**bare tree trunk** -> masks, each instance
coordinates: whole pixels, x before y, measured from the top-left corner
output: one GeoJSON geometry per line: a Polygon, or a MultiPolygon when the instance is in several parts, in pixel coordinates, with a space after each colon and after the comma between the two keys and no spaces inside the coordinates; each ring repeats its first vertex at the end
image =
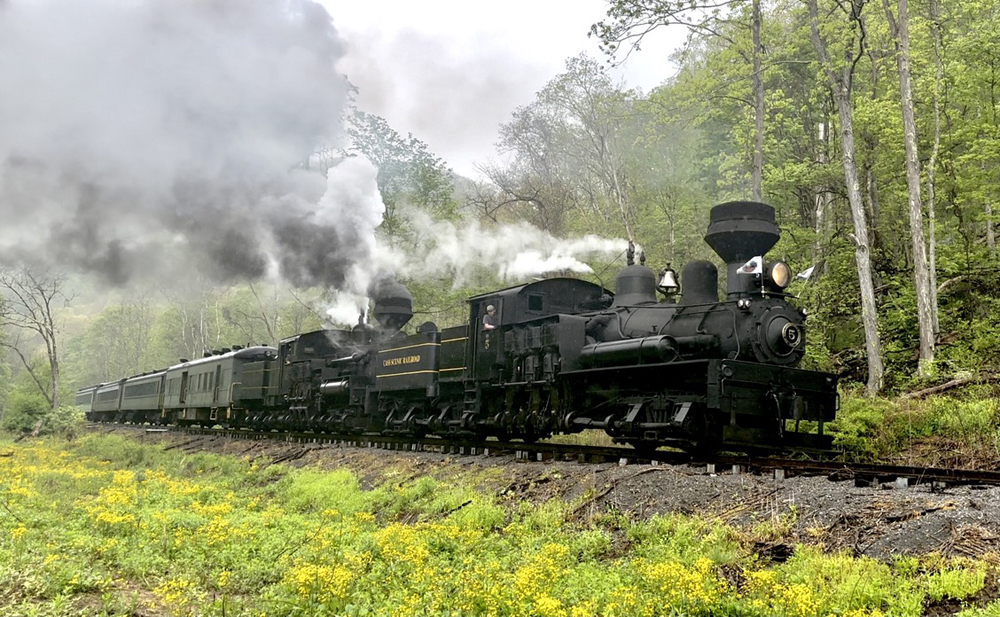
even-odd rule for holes
{"type": "MultiPolygon", "coordinates": [[[[825,257],[823,251],[827,238],[827,221],[831,196],[827,186],[819,187],[815,198],[814,227],[816,237],[812,249],[812,263],[816,265],[822,262],[825,269],[825,257]]],[[[820,146],[817,156],[817,161],[821,166],[827,163],[828,132],[826,123],[819,123],[817,130],[817,134],[820,146]]]]}
{"type": "MultiPolygon", "coordinates": [[[[863,165],[865,188],[868,196],[867,215],[872,224],[876,226],[880,218],[880,206],[877,177],[872,163],[863,165]]],[[[870,151],[874,150],[873,146],[870,151]]]]}
{"type": "Polygon", "coordinates": [[[908,0],[897,0],[897,15],[895,20],[887,0],[882,0],[891,31],[896,41],[896,57],[899,76],[901,106],[904,136],[909,218],[919,332],[919,355],[918,376],[928,377],[933,370],[935,340],[931,304],[931,296],[927,263],[926,244],[923,225],[923,210],[920,193],[921,185],[909,60],[908,0]]]}
{"type": "Polygon", "coordinates": [[[622,184],[618,171],[614,167],[611,161],[608,166],[614,198],[620,212],[627,237],[631,241],[635,240],[630,219],[631,208],[628,203],[628,197],[622,184]]]}
{"type": "Polygon", "coordinates": [[[838,72],[828,56],[825,44],[820,36],[817,0],[808,0],[811,36],[821,64],[829,79],[837,106],[841,133],[842,160],[848,197],[853,220],[856,264],[858,272],[863,324],[865,335],[868,369],[867,394],[872,397],[882,389],[884,372],[877,322],[877,311],[871,265],[867,218],[860,188],[855,157],[854,131],[851,104],[854,62],[851,45],[845,46],[844,66],[838,72]]]}
{"type": "Polygon", "coordinates": [[[751,176],[752,199],[759,202],[763,201],[762,183],[763,165],[764,121],[764,92],[762,74],[762,55],[763,51],[761,43],[761,0],[753,0],[752,4],[751,27],[753,49],[752,56],[752,88],[754,104],[754,117],[755,121],[754,142],[751,176]]]}
{"type": "Polygon", "coordinates": [[[935,201],[935,181],[936,163],[940,145],[940,87],[943,77],[943,67],[941,57],[941,36],[937,0],[929,0],[931,26],[934,42],[935,62],[936,68],[933,95],[933,120],[934,134],[932,150],[927,168],[927,195],[929,266],[929,279],[931,298],[932,319],[935,342],[939,339],[940,331],[938,303],[936,260],[936,224],[935,201]]]}
{"type": "Polygon", "coordinates": [[[676,244],[676,238],[675,225],[676,213],[674,212],[675,204],[671,204],[672,201],[668,191],[663,191],[659,200],[660,208],[667,220],[667,229],[668,233],[667,238],[668,243],[667,250],[667,262],[672,263],[675,258],[676,244]]]}
{"type": "Polygon", "coordinates": [[[882,389],[884,370],[877,320],[877,306],[875,297],[870,256],[870,243],[868,235],[868,224],[860,189],[855,159],[853,121],[849,94],[844,92],[837,95],[838,115],[841,125],[841,136],[843,155],[843,164],[855,236],[855,257],[858,270],[862,310],[862,320],[865,333],[866,347],[868,358],[868,379],[866,389],[869,395],[875,395],[882,389]]]}
{"type": "Polygon", "coordinates": [[[267,331],[269,345],[276,345],[277,341],[275,330],[277,327],[277,315],[275,315],[274,324],[272,327],[272,322],[255,288],[251,282],[249,288],[254,298],[262,320],[267,331]]]}
{"type": "Polygon", "coordinates": [[[21,349],[19,337],[14,343],[4,342],[4,346],[12,349],[18,354],[26,368],[52,409],[59,407],[60,364],[58,354],[58,328],[53,303],[60,298],[68,305],[69,299],[62,290],[65,281],[64,277],[41,273],[37,274],[22,265],[18,270],[0,273],[0,286],[7,297],[0,305],[0,326],[12,326],[35,334],[43,341],[50,372],[47,387],[31,366],[30,357],[32,352],[21,349]]]}
{"type": "Polygon", "coordinates": [[[993,219],[993,211],[991,203],[987,202],[985,205],[986,223],[986,239],[988,251],[990,258],[995,258],[995,233],[993,219]]]}

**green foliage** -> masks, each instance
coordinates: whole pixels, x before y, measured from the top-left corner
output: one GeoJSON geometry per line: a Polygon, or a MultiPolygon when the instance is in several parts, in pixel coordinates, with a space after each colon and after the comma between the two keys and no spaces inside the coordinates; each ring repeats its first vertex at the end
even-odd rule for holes
{"type": "Polygon", "coordinates": [[[10,456],[0,457],[0,498],[10,516],[0,517],[0,612],[13,615],[133,614],[137,612],[170,615],[377,615],[390,614],[588,617],[595,615],[919,615],[927,602],[968,599],[983,588],[988,566],[979,561],[900,557],[893,564],[800,546],[786,564],[762,565],[735,530],[714,520],[672,514],[634,523],[614,514],[599,517],[596,525],[568,521],[569,508],[559,501],[503,506],[463,484],[425,477],[362,489],[356,476],[345,470],[293,469],[204,453],[187,455],[108,436],[90,436],[74,441],[0,442],[10,456]]]}
{"type": "Polygon", "coordinates": [[[628,537],[634,544],[635,555],[654,561],[674,560],[685,564],[694,565],[698,559],[706,557],[718,564],[736,561],[739,553],[736,539],[731,529],[713,524],[701,519],[672,514],[661,516],[656,516],[646,521],[635,523],[628,531],[628,537]]]}
{"type": "Polygon", "coordinates": [[[1000,401],[993,397],[977,400],[956,400],[945,397],[933,397],[927,401],[927,421],[932,434],[955,439],[966,443],[975,444],[985,441],[992,447],[997,437],[997,431],[1000,424],[1000,401]]]}
{"type": "Polygon", "coordinates": [[[841,397],[841,408],[838,413],[836,421],[828,426],[835,436],[834,446],[864,457],[872,457],[885,453],[885,432],[887,428],[887,419],[894,409],[893,405],[886,399],[872,399],[855,395],[841,397]]]}
{"type": "Polygon", "coordinates": [[[987,572],[985,565],[980,563],[964,563],[960,562],[943,567],[924,576],[924,583],[927,588],[927,596],[930,601],[938,602],[946,598],[959,599],[973,595],[983,588],[987,572]]]}
{"type": "Polygon", "coordinates": [[[816,591],[812,602],[801,602],[796,604],[823,606],[828,613],[841,614],[864,607],[870,610],[875,609],[886,615],[901,616],[920,616],[923,612],[924,591],[916,580],[900,578],[889,565],[867,557],[854,558],[845,553],[828,556],[813,547],[799,546],[789,560],[776,568],[778,576],[792,589],[797,585],[808,586],[816,591]]]}
{"type": "Polygon", "coordinates": [[[35,431],[36,427],[39,435],[57,434],[67,436],[72,436],[78,433],[84,422],[83,413],[74,405],[62,405],[55,410],[36,392],[15,391],[7,400],[3,411],[0,415],[0,430],[18,433],[35,431]]]}
{"type": "Polygon", "coordinates": [[[454,187],[448,170],[443,160],[431,153],[427,145],[412,135],[403,138],[381,117],[356,110],[348,121],[348,132],[353,145],[347,156],[363,155],[378,168],[376,181],[386,209],[380,230],[392,238],[406,238],[410,233],[406,219],[406,210],[419,209],[443,220],[453,220],[457,214],[457,206],[454,200],[454,187]]]}
{"type": "MultiPolygon", "coordinates": [[[[918,146],[926,182],[934,162],[936,263],[938,282],[947,281],[939,303],[942,344],[938,351],[937,373],[943,377],[969,370],[996,370],[993,352],[998,346],[996,270],[996,250],[986,247],[987,206],[997,207],[1000,122],[996,101],[995,54],[987,50],[1000,32],[1000,16],[989,2],[965,0],[909,7],[910,59],[913,80],[918,146]]],[[[797,290],[811,316],[807,367],[840,372],[847,382],[865,382],[867,368],[854,261],[853,223],[846,207],[837,115],[828,79],[816,58],[805,3],[763,3],[762,55],[765,98],[764,199],[776,206],[784,238],[772,253],[802,269],[816,263],[817,273],[797,290]],[[818,218],[817,204],[826,203],[823,221],[818,218]]],[[[591,28],[609,54],[638,45],[649,31],[684,24],[692,34],[686,47],[675,55],[676,75],[649,95],[653,106],[642,133],[672,135],[679,125],[697,127],[697,141],[673,140],[680,147],[675,160],[699,170],[686,182],[709,203],[746,196],[754,134],[751,96],[750,2],[731,3],[708,11],[702,2],[647,2],[616,0],[608,4],[607,18],[591,28]]],[[[900,166],[904,153],[896,54],[880,52],[894,46],[884,11],[875,5],[857,5],[856,20],[827,0],[817,0],[818,34],[826,43],[830,68],[841,78],[851,69],[855,156],[869,227],[888,390],[915,387],[917,332],[906,182],[900,166]]],[[[634,195],[651,194],[650,180],[640,171],[658,159],[649,149],[635,149],[634,195]]]]}
{"type": "Polygon", "coordinates": [[[303,513],[314,513],[335,507],[348,514],[363,510],[365,503],[352,504],[352,497],[360,494],[357,480],[350,472],[343,470],[328,472],[306,470],[293,476],[288,476],[281,489],[287,497],[287,505],[290,510],[303,513]]]}
{"type": "Polygon", "coordinates": [[[889,456],[911,446],[918,440],[934,437],[961,443],[968,450],[982,449],[992,456],[1000,452],[1000,403],[993,394],[985,396],[979,391],[974,390],[964,397],[932,396],[924,400],[896,400],[880,398],[868,398],[855,394],[845,394],[836,421],[829,426],[835,437],[835,446],[855,456],[863,458],[877,458],[889,456]]]}
{"type": "Polygon", "coordinates": [[[957,617],[1000,617],[1000,600],[995,600],[984,607],[973,607],[962,610],[956,613],[957,617]]]}
{"type": "Polygon", "coordinates": [[[321,317],[308,306],[322,306],[319,290],[291,290],[285,286],[256,283],[223,288],[208,287],[192,298],[157,304],[141,294],[126,301],[106,305],[94,319],[88,321],[84,330],[66,341],[63,369],[72,391],[82,387],[162,368],[175,364],[182,358],[193,359],[201,356],[204,351],[249,344],[274,345],[282,338],[322,327],[321,317]]]}
{"type": "Polygon", "coordinates": [[[15,432],[30,431],[45,415],[49,409],[48,403],[38,394],[27,394],[20,392],[14,392],[6,402],[1,425],[4,430],[15,432]]]}
{"type": "Polygon", "coordinates": [[[146,361],[147,352],[151,339],[151,332],[156,316],[155,308],[142,298],[123,304],[108,304],[96,317],[91,320],[82,335],[70,342],[64,360],[69,372],[77,383],[89,385],[155,368],[146,361]]]}

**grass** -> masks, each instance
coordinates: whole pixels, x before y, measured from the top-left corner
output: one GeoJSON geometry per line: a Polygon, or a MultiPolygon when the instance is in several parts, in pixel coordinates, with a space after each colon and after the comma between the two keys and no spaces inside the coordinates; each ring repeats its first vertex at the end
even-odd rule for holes
{"type": "Polygon", "coordinates": [[[911,449],[923,442],[932,441],[949,443],[968,460],[994,460],[1000,453],[1000,401],[992,390],[972,387],[961,396],[932,396],[923,400],[868,398],[853,393],[842,396],[842,407],[835,422],[831,426],[831,431],[835,436],[835,445],[857,459],[883,459],[911,449]]]}
{"type": "MultiPolygon", "coordinates": [[[[921,615],[926,602],[969,598],[982,590],[991,569],[985,562],[932,557],[887,563],[800,546],[785,564],[764,563],[752,552],[752,537],[718,522],[671,514],[637,522],[615,512],[602,512],[586,523],[573,522],[571,505],[560,502],[502,504],[474,489],[468,478],[391,481],[366,491],[349,470],[295,469],[206,453],[190,455],[139,444],[114,436],[92,436],[70,441],[51,438],[18,443],[0,437],[0,529],[0,615],[128,615],[136,612],[163,615],[525,615],[571,617],[643,615],[921,615]]],[[[968,615],[998,614],[999,606],[969,609],[968,615]]]]}

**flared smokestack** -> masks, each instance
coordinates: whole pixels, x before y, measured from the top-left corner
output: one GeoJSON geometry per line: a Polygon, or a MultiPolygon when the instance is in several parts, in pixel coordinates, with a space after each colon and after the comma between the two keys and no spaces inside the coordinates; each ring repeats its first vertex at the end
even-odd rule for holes
{"type": "Polygon", "coordinates": [[[775,220],[775,211],[773,207],[763,203],[749,201],[735,201],[717,205],[711,209],[710,222],[705,238],[706,243],[727,263],[727,298],[732,298],[746,295],[758,289],[755,276],[738,274],[737,270],[753,257],[762,256],[776,244],[780,236],[775,220]]]}
{"type": "Polygon", "coordinates": [[[370,295],[375,304],[373,313],[375,318],[383,329],[394,332],[402,328],[413,317],[412,306],[412,297],[408,289],[393,278],[387,277],[381,279],[372,285],[370,295]]]}

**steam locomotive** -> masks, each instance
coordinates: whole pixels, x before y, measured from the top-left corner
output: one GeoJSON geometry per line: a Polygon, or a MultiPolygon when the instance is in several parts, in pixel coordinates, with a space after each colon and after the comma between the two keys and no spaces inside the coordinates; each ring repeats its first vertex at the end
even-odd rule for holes
{"type": "Polygon", "coordinates": [[[726,264],[726,298],[719,298],[717,267],[708,261],[693,261],[681,270],[682,294],[676,272],[668,267],[656,274],[629,251],[628,265],[617,274],[614,294],[597,284],[573,278],[549,278],[469,298],[469,323],[443,330],[428,321],[408,335],[401,330],[412,318],[412,297],[404,286],[389,278],[372,287],[376,325],[302,333],[281,341],[278,347],[237,348],[151,373],[84,388],[76,398],[89,420],[102,422],[193,424],[268,429],[537,440],[551,435],[597,429],[645,451],[668,445],[691,449],[828,449],[832,443],[823,426],[834,419],[838,405],[837,375],[795,368],[805,353],[804,313],[791,306],[785,291],[793,276],[787,264],[762,258],[780,237],[771,205],[744,201],[714,206],[705,240],[726,264]],[[496,310],[487,329],[483,322],[489,305],[496,310]]]}

